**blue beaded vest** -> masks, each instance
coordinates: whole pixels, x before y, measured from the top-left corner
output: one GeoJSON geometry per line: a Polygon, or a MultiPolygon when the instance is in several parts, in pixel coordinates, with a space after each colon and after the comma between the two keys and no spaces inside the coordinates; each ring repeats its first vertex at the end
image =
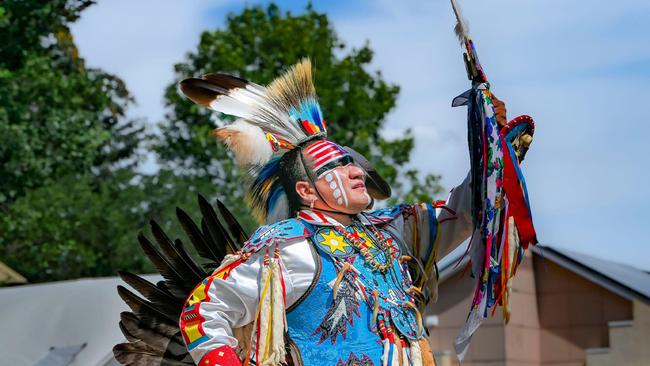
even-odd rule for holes
{"type": "Polygon", "coordinates": [[[296,364],[317,366],[360,365],[382,365],[382,357],[391,357],[382,340],[390,337],[398,342],[419,339],[422,335],[412,305],[414,301],[407,291],[411,284],[406,266],[399,261],[400,251],[398,243],[387,231],[373,228],[369,229],[358,225],[345,228],[346,234],[337,228],[325,226],[315,228],[309,240],[317,262],[317,270],[312,283],[307,292],[287,310],[289,347],[296,364]],[[377,264],[390,265],[382,271],[377,269],[377,264]],[[386,328],[395,329],[395,334],[390,330],[386,333],[386,328]],[[379,326],[385,322],[387,327],[379,326]]]}

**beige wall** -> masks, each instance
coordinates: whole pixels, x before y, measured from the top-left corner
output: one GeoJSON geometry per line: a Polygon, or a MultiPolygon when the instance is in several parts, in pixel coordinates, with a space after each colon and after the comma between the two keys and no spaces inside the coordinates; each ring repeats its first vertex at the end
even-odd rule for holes
{"type": "Polygon", "coordinates": [[[607,366],[614,365],[637,366],[646,366],[650,364],[650,306],[640,302],[633,303],[634,315],[633,321],[614,322],[610,323],[609,330],[609,348],[587,351],[587,366],[607,366]]]}
{"type": "Polygon", "coordinates": [[[536,297],[536,287],[532,256],[532,252],[527,252],[522,262],[517,271],[515,279],[513,281],[513,288],[510,305],[511,309],[511,315],[510,322],[505,326],[506,346],[506,366],[539,366],[541,361],[540,336],[540,325],[538,319],[538,305],[536,297]]]}
{"type": "MultiPolygon", "coordinates": [[[[512,314],[509,324],[504,328],[500,307],[495,316],[487,319],[475,334],[463,365],[472,366],[540,366],[544,365],[563,366],[585,366],[587,348],[609,348],[610,337],[608,322],[632,319],[632,306],[631,302],[568,270],[529,252],[525,257],[514,280],[511,301],[512,314]]],[[[428,313],[438,315],[438,326],[430,330],[430,341],[434,353],[448,353],[449,365],[459,365],[453,350],[453,342],[466,318],[476,282],[465,273],[451,278],[441,285],[438,303],[429,307],[428,313]]],[[[594,366],[600,366],[604,363],[595,363],[594,366]]],[[[650,314],[646,321],[650,323],[650,314]]]]}
{"type": "Polygon", "coordinates": [[[535,272],[535,280],[537,287],[539,307],[539,315],[542,364],[562,366],[583,366],[586,361],[585,349],[590,348],[597,348],[608,347],[608,322],[613,321],[632,319],[632,306],[631,302],[568,270],[548,260],[535,256],[534,260],[535,272]]]}
{"type": "MultiPolygon", "coordinates": [[[[474,335],[470,347],[463,364],[467,366],[494,366],[498,365],[517,366],[534,366],[539,365],[539,337],[537,317],[537,303],[535,299],[535,286],[531,260],[528,254],[519,268],[513,286],[511,301],[512,314],[509,326],[504,328],[502,315],[500,307],[493,317],[488,318],[474,335]]],[[[440,286],[438,303],[429,307],[429,314],[438,315],[439,325],[430,330],[432,350],[436,352],[449,351],[450,365],[459,365],[453,350],[453,341],[465,321],[471,301],[471,297],[476,283],[474,279],[470,278],[468,273],[459,273],[440,286]]]]}

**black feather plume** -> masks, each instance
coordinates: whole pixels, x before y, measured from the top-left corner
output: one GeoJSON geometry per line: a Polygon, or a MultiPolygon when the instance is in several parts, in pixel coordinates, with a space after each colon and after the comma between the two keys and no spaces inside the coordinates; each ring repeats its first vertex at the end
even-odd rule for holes
{"type": "Polygon", "coordinates": [[[219,263],[222,257],[208,244],[204,235],[191,218],[186,212],[179,208],[176,208],[177,217],[182,227],[199,255],[203,258],[215,263],[219,263]]]}
{"type": "Polygon", "coordinates": [[[142,321],[137,317],[131,313],[126,312],[121,314],[120,326],[124,329],[136,339],[144,342],[150,347],[162,353],[168,353],[177,356],[181,356],[188,352],[179,330],[171,327],[164,327],[158,326],[152,327],[142,321]]]}
{"type": "Polygon", "coordinates": [[[140,277],[131,273],[124,271],[118,271],[119,276],[128,284],[136,290],[158,309],[163,312],[171,316],[179,317],[181,313],[184,304],[184,300],[174,297],[171,293],[140,277]]]}
{"type": "Polygon", "coordinates": [[[189,286],[183,278],[183,277],[170,262],[165,256],[161,254],[155,246],[141,233],[138,237],[139,242],[144,252],[149,258],[160,273],[166,280],[165,286],[175,297],[184,298],[190,293],[194,286],[189,286]]]}
{"type": "Polygon", "coordinates": [[[217,200],[217,207],[221,215],[228,226],[229,231],[231,236],[235,239],[236,249],[239,250],[244,243],[250,238],[243,228],[235,218],[234,216],[220,200],[217,200]]]}
{"type": "Polygon", "coordinates": [[[144,322],[151,324],[157,325],[162,323],[166,323],[170,325],[177,325],[180,318],[169,315],[158,309],[151,303],[141,298],[123,286],[118,285],[117,289],[119,295],[131,309],[135,315],[144,322]]]}
{"type": "Polygon", "coordinates": [[[156,221],[152,220],[150,222],[152,233],[156,241],[171,264],[180,275],[192,288],[199,282],[203,280],[204,276],[200,275],[203,271],[192,266],[195,263],[192,261],[188,263],[183,256],[177,249],[175,245],[158,224],[156,221]]]}
{"type": "Polygon", "coordinates": [[[202,195],[198,195],[199,206],[200,210],[203,215],[204,222],[210,236],[218,247],[218,249],[224,256],[228,253],[233,253],[237,251],[232,238],[231,239],[219,219],[211,204],[202,195]]]}

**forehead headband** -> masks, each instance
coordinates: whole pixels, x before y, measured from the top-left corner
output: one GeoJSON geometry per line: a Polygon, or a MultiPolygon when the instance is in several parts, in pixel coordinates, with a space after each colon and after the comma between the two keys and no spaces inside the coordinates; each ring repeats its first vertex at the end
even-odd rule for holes
{"type": "Polygon", "coordinates": [[[311,169],[318,178],[327,171],[335,167],[342,160],[346,160],[351,161],[351,157],[349,153],[337,144],[326,140],[322,140],[315,143],[303,150],[308,157],[312,159],[311,169]]]}

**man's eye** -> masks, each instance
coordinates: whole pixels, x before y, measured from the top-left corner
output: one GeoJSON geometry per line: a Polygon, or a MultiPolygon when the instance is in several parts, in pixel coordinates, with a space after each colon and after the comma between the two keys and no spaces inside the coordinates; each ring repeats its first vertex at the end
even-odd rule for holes
{"type": "Polygon", "coordinates": [[[346,166],[353,163],[354,161],[352,157],[350,156],[345,156],[340,160],[339,164],[342,166],[346,166]]]}

